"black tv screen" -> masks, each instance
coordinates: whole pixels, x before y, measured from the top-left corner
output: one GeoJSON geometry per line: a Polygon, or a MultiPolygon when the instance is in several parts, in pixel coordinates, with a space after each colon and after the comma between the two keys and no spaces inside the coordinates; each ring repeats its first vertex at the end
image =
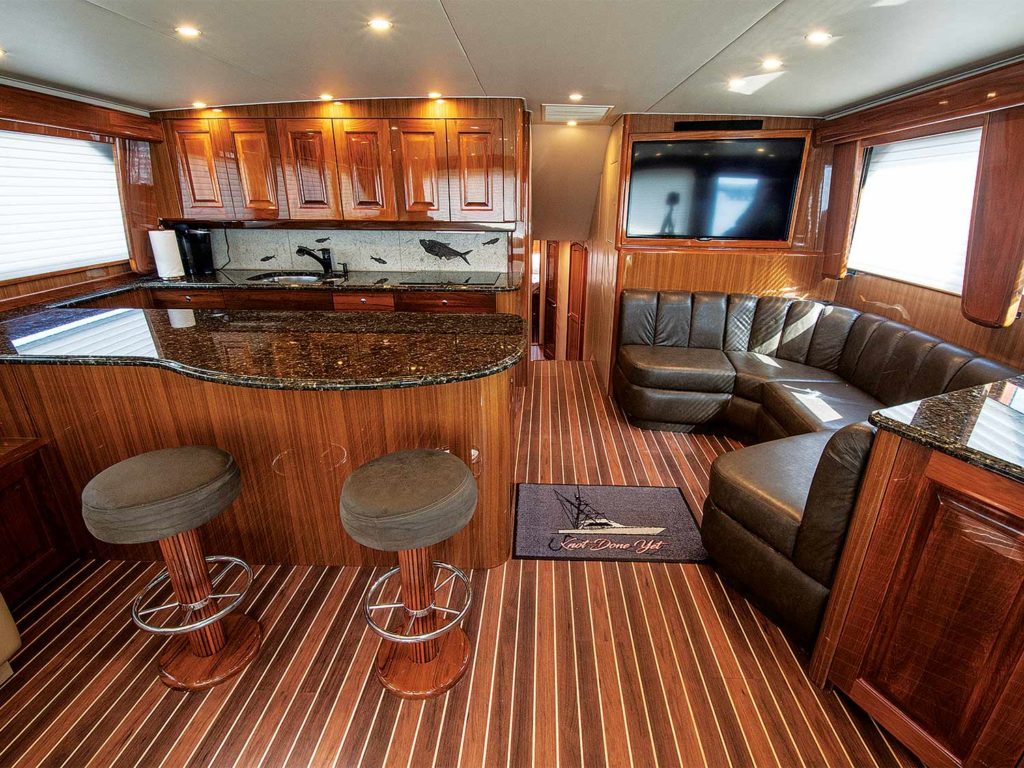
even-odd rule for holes
{"type": "Polygon", "coordinates": [[[633,143],[626,230],[627,237],[658,238],[788,241],[791,219],[801,171],[805,142],[803,138],[753,138],[692,140],[684,139],[638,141],[633,143]]]}

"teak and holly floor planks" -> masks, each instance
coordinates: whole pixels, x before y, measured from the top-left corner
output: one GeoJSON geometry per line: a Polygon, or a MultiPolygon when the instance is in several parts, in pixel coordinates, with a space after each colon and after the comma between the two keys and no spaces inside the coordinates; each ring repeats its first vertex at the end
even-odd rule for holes
{"type": "MultiPolygon", "coordinates": [[[[915,763],[904,749],[840,696],[813,688],[804,672],[805,662],[776,628],[703,565],[513,560],[501,568],[472,573],[476,602],[465,627],[476,651],[464,680],[446,696],[427,702],[406,702],[384,694],[371,674],[377,641],[364,625],[358,603],[376,571],[351,568],[261,566],[246,609],[264,625],[264,646],[257,660],[237,681],[201,695],[170,691],[158,682],[153,665],[164,641],[134,630],[127,613],[128,602],[159,567],[148,563],[78,562],[17,613],[25,645],[15,660],[16,675],[0,688],[0,765],[137,766],[233,765],[450,766],[727,766],[901,766],[915,763]]],[[[589,364],[534,361],[517,424],[517,480],[679,486],[698,516],[713,456],[738,446],[726,438],[640,431],[629,427],[600,391],[589,364]]]]}

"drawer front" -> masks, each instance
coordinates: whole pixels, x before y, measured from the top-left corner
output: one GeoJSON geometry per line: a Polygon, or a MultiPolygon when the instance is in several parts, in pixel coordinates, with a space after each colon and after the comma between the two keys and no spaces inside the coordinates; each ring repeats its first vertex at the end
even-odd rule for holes
{"type": "Polygon", "coordinates": [[[447,292],[417,292],[400,295],[396,303],[396,308],[401,311],[434,312],[476,313],[495,313],[495,297],[493,293],[447,292]]]}
{"type": "Polygon", "coordinates": [[[225,307],[229,309],[260,309],[294,311],[311,310],[332,310],[331,292],[320,289],[309,290],[281,288],[258,288],[246,290],[236,289],[224,291],[225,307]]]}
{"type": "Polygon", "coordinates": [[[384,293],[347,293],[335,293],[333,297],[333,306],[336,311],[395,311],[395,299],[393,295],[384,293]]]}
{"type": "Polygon", "coordinates": [[[152,289],[152,302],[154,307],[161,308],[223,308],[225,299],[223,293],[219,290],[202,289],[198,290],[176,289],[152,289]]]}

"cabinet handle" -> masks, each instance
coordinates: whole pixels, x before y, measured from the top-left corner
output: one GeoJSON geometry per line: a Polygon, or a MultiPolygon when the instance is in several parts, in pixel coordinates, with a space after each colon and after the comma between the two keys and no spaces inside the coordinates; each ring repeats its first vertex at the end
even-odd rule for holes
{"type": "Polygon", "coordinates": [[[187,295],[184,297],[186,302],[191,302],[192,300],[192,296],[188,295],[187,295]]]}
{"type": "Polygon", "coordinates": [[[447,306],[449,303],[449,301],[447,299],[444,299],[440,301],[443,306],[447,306]]]}
{"type": "Polygon", "coordinates": [[[361,304],[365,304],[367,303],[367,299],[365,298],[360,298],[360,302],[361,304]]]}

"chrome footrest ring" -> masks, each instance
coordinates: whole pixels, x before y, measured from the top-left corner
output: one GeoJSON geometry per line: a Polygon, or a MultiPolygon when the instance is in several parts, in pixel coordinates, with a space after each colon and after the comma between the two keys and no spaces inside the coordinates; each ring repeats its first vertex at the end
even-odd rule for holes
{"type": "Polygon", "coordinates": [[[419,643],[439,638],[457,626],[465,617],[472,603],[472,589],[468,576],[461,570],[449,564],[433,560],[433,567],[439,571],[448,572],[448,576],[433,588],[435,599],[428,608],[418,611],[409,610],[401,602],[391,603],[377,603],[376,600],[383,591],[385,584],[400,571],[400,567],[394,567],[375,580],[366,593],[364,600],[364,615],[369,626],[376,634],[387,640],[398,643],[419,643]],[[415,634],[394,633],[375,621],[374,611],[389,609],[402,611],[409,619],[407,626],[415,619],[436,613],[447,619],[441,626],[430,632],[415,634]],[[460,607],[436,605],[437,593],[453,581],[460,581],[465,587],[465,596],[460,607]]]}
{"type": "Polygon", "coordinates": [[[226,565],[211,582],[212,593],[204,600],[193,604],[172,602],[152,607],[142,608],[169,579],[169,571],[165,568],[152,579],[133,601],[131,609],[132,621],[142,630],[159,635],[174,635],[188,633],[212,624],[228,615],[241,604],[253,581],[253,571],[245,561],[235,557],[223,555],[214,555],[205,557],[206,564],[222,563],[226,565]],[[184,611],[186,624],[158,626],[147,622],[146,617],[167,611],[184,611]],[[244,582],[238,590],[228,593],[218,592],[217,585],[236,567],[241,569],[244,575],[244,582]],[[211,616],[189,623],[188,618],[196,611],[209,605],[211,601],[223,601],[227,601],[211,616]]]}

